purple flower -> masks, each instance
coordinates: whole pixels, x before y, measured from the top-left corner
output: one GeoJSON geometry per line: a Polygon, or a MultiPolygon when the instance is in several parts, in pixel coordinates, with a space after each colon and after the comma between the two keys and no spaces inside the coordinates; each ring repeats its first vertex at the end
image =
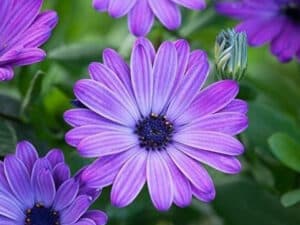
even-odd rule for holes
{"type": "MultiPolygon", "coordinates": [[[[98,210],[87,210],[92,202],[92,197],[85,191],[89,189],[82,186],[79,181],[74,178],[70,177],[70,168],[65,164],[63,154],[60,150],[56,149],[51,150],[45,157],[39,158],[37,151],[29,142],[24,141],[17,144],[16,155],[10,155],[5,157],[4,162],[0,162],[0,224],[11,225],[102,225],[106,223],[107,218],[105,214],[98,210]]],[[[100,192],[95,190],[93,192],[100,192]]]]}
{"type": "Polygon", "coordinates": [[[271,52],[282,62],[289,62],[295,55],[300,61],[300,0],[237,0],[235,1],[220,2],[216,5],[216,9],[221,13],[243,21],[235,28],[239,31],[245,31],[248,36],[249,44],[253,46],[259,46],[269,42],[271,43],[271,52]]]}
{"type": "Polygon", "coordinates": [[[12,79],[14,75],[13,68],[16,66],[28,65],[42,61],[46,55],[45,52],[38,47],[47,41],[51,34],[51,31],[55,26],[57,22],[57,16],[55,12],[51,11],[40,13],[40,10],[43,0],[1,0],[0,9],[0,81],[4,81],[12,79]]]}
{"type": "Polygon", "coordinates": [[[244,101],[235,99],[239,90],[238,85],[235,81],[227,80],[215,83],[201,90],[209,72],[209,64],[206,54],[200,50],[190,51],[189,45],[184,39],[173,42],[167,41],[162,44],[156,53],[148,39],[141,38],[136,41],[132,51],[130,67],[114,50],[106,49],[103,54],[103,63],[92,63],[89,68],[91,79],[84,79],[77,82],[74,89],[76,98],[87,108],[78,108],[67,111],[64,116],[65,120],[74,128],[66,134],[66,141],[71,145],[76,147],[82,157],[100,157],[96,161],[85,169],[81,174],[80,178],[87,186],[95,188],[103,187],[112,184],[111,199],[114,205],[120,207],[126,206],[134,200],[146,182],[153,203],[158,210],[167,210],[173,202],[182,208],[190,204],[192,195],[206,203],[215,198],[215,190],[213,181],[202,164],[206,164],[225,173],[234,174],[241,170],[240,162],[235,158],[244,151],[243,145],[232,136],[242,132],[247,126],[247,105],[244,101]]]}
{"type": "Polygon", "coordinates": [[[178,5],[194,10],[199,10],[204,9],[206,5],[204,0],[149,0],[93,0],[93,5],[95,9],[101,12],[106,11],[113,17],[116,18],[122,17],[128,14],[128,23],[129,29],[131,33],[137,36],[145,36],[151,29],[153,25],[155,16],[166,28],[172,30],[177,29],[181,23],[181,14],[178,5]]]}

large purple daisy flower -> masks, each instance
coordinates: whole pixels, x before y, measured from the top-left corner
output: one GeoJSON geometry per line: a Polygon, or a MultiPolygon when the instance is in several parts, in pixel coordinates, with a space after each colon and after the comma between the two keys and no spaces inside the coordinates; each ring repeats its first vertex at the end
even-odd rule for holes
{"type": "Polygon", "coordinates": [[[237,0],[233,1],[227,1],[221,2],[216,5],[216,9],[221,13],[243,21],[235,28],[239,31],[246,31],[250,45],[255,46],[259,46],[269,42],[271,43],[271,52],[282,62],[286,62],[291,60],[295,55],[300,61],[300,0],[237,0]]]}
{"type": "Polygon", "coordinates": [[[79,181],[71,177],[69,168],[64,162],[63,154],[60,150],[54,149],[50,151],[45,157],[39,158],[35,149],[29,142],[23,141],[18,144],[16,150],[16,154],[5,157],[4,162],[0,162],[0,224],[11,225],[104,225],[107,219],[106,215],[102,212],[98,210],[93,210],[87,211],[94,197],[93,194],[99,195],[99,191],[85,188],[79,181]],[[92,197],[89,193],[93,193],[92,197]]]}
{"type": "Polygon", "coordinates": [[[10,80],[14,77],[13,67],[32,64],[43,60],[45,56],[45,52],[37,47],[45,43],[50,36],[52,30],[55,26],[57,22],[57,16],[55,12],[51,11],[40,13],[40,10],[43,0],[1,0],[0,9],[0,81],[10,80]]]}
{"type": "Polygon", "coordinates": [[[171,30],[177,29],[181,23],[181,14],[178,5],[194,10],[199,10],[204,9],[206,5],[204,0],[140,0],[93,0],[93,5],[95,9],[101,12],[106,11],[113,17],[116,18],[122,17],[128,14],[128,25],[131,32],[132,33],[137,36],[144,36],[150,31],[152,26],[154,22],[154,18],[157,17],[162,24],[167,28],[171,30]]]}
{"type": "Polygon", "coordinates": [[[192,195],[205,202],[211,201],[215,196],[215,190],[213,182],[203,165],[206,164],[220,171],[231,174],[237,173],[241,170],[241,166],[236,156],[241,154],[244,149],[242,144],[232,136],[238,134],[247,127],[246,102],[235,99],[239,89],[235,81],[228,80],[217,82],[200,91],[208,75],[209,65],[206,54],[200,50],[190,51],[188,43],[184,40],[173,42],[167,41],[162,44],[156,53],[150,41],[140,37],[133,47],[130,68],[116,52],[110,49],[105,50],[103,56],[104,63],[92,63],[89,68],[91,79],[84,79],[77,82],[74,89],[76,97],[85,107],[72,109],[65,113],[64,118],[74,128],[66,134],[66,141],[71,145],[77,147],[79,153],[85,157],[100,157],[93,164],[83,171],[80,178],[91,187],[102,187],[112,184],[111,200],[115,206],[124,207],[131,203],[139,193],[146,182],[153,203],[158,210],[167,210],[173,202],[177,205],[183,207],[190,204],[192,195]]]}

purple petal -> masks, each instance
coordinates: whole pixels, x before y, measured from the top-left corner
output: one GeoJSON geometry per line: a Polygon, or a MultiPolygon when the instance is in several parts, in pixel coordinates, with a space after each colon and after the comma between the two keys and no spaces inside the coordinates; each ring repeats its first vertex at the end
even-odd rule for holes
{"type": "Polygon", "coordinates": [[[53,204],[54,209],[58,211],[60,211],[65,208],[69,206],[74,200],[76,197],[78,193],[79,187],[78,183],[73,179],[68,179],[70,180],[67,180],[61,185],[57,191],[53,204]]]}
{"type": "Polygon", "coordinates": [[[7,180],[6,177],[4,169],[4,166],[2,161],[0,161],[0,191],[4,191],[8,192],[6,191],[10,192],[10,188],[7,180]]]}
{"type": "Polygon", "coordinates": [[[62,151],[58,149],[53,149],[49,151],[45,157],[47,158],[50,163],[53,169],[57,164],[62,163],[64,162],[64,155],[62,151]]]}
{"type": "Polygon", "coordinates": [[[210,202],[215,199],[216,193],[215,189],[212,189],[212,191],[208,193],[204,192],[200,189],[199,189],[192,185],[192,192],[195,197],[200,200],[204,202],[210,202]]]}
{"type": "MultiPolygon", "coordinates": [[[[166,105],[171,93],[174,86],[177,70],[177,62],[178,64],[176,48],[172,42],[166,41],[161,45],[155,58],[153,71],[154,81],[152,112],[160,114],[166,105]]],[[[150,1],[153,2],[155,1],[150,1]]]]}
{"type": "Polygon", "coordinates": [[[30,142],[26,141],[22,141],[17,144],[16,151],[16,155],[19,160],[22,161],[27,168],[28,170],[28,174],[31,175],[31,173],[33,166],[35,162],[38,158],[38,154],[35,148],[30,142]]]}
{"type": "Polygon", "coordinates": [[[123,165],[124,165],[127,160],[140,151],[141,150],[137,148],[133,148],[133,149],[117,154],[115,154],[111,156],[101,157],[95,161],[83,171],[80,177],[80,178],[82,182],[87,184],[87,186],[94,188],[104,187],[110,185],[113,181],[123,165]]]}
{"type": "Polygon", "coordinates": [[[174,195],[174,190],[171,174],[167,164],[162,155],[167,153],[163,152],[152,151],[148,153],[147,164],[147,180],[148,188],[152,202],[157,209],[161,211],[165,211],[170,208],[173,201],[174,195]]]}
{"type": "Polygon", "coordinates": [[[189,8],[195,10],[200,10],[205,8],[206,6],[205,0],[171,0],[174,2],[187,8],[189,8]]]}
{"type": "Polygon", "coordinates": [[[177,144],[175,148],[179,149],[187,155],[204,164],[206,164],[216,169],[225,173],[231,174],[235,174],[240,172],[241,170],[241,165],[239,161],[234,157],[221,154],[193,148],[182,145],[177,144]]]}
{"type": "Polygon", "coordinates": [[[137,0],[110,0],[108,8],[108,11],[111,16],[117,18],[121,17],[127,14],[132,8],[136,3],[137,0]]]}
{"type": "Polygon", "coordinates": [[[171,30],[176,29],[180,26],[181,22],[181,16],[180,11],[176,4],[168,0],[152,1],[153,0],[149,1],[148,2],[152,10],[155,15],[160,21],[164,26],[171,30]]]}
{"type": "Polygon", "coordinates": [[[186,71],[190,55],[190,48],[189,44],[186,40],[180,39],[182,40],[179,40],[174,43],[177,53],[178,61],[177,76],[175,84],[175,86],[178,86],[184,75],[186,71]]]}
{"type": "Polygon", "coordinates": [[[124,129],[119,131],[107,131],[91,136],[86,137],[81,141],[77,147],[78,151],[81,156],[88,157],[97,157],[115,154],[118,153],[123,152],[138,144],[137,137],[130,132],[131,131],[124,132],[124,129]]]}
{"type": "Polygon", "coordinates": [[[213,131],[228,134],[233,136],[238,134],[245,130],[248,126],[248,121],[247,117],[243,114],[238,113],[224,112],[226,113],[221,113],[211,114],[200,118],[187,125],[182,129],[186,132],[192,132],[196,130],[207,131],[213,131]]]}
{"type": "Polygon", "coordinates": [[[14,72],[12,67],[10,66],[0,66],[0,81],[7,81],[12,79],[14,75],[14,72]]]}
{"type": "Polygon", "coordinates": [[[45,207],[49,207],[52,205],[55,195],[56,192],[55,185],[52,175],[50,171],[46,169],[45,169],[38,171],[36,182],[37,183],[33,182],[33,186],[35,191],[35,198],[36,202],[37,202],[45,206],[45,207]]]}
{"type": "Polygon", "coordinates": [[[70,173],[70,168],[64,163],[58,163],[53,170],[53,176],[56,187],[58,187],[65,181],[70,178],[71,172],[70,173]]]}
{"type": "Polygon", "coordinates": [[[118,207],[124,207],[130,204],[134,200],[141,190],[144,185],[146,178],[146,164],[147,152],[142,150],[141,149],[140,153],[135,155],[126,162],[119,172],[117,176],[114,181],[111,192],[111,198],[112,204],[118,207]]]}
{"type": "Polygon", "coordinates": [[[198,163],[180,151],[174,148],[169,148],[168,152],[173,161],[181,172],[186,176],[195,187],[203,192],[208,194],[214,192],[215,190],[213,182],[210,176],[206,170],[205,168],[204,168],[198,163]]]}
{"type": "Polygon", "coordinates": [[[151,9],[150,8],[147,0],[138,0],[137,2],[128,15],[128,23],[130,32],[136,36],[144,36],[149,33],[154,22],[154,16],[151,9]]]}
{"type": "Polygon", "coordinates": [[[172,120],[176,120],[190,105],[193,102],[204,83],[205,82],[208,75],[209,69],[209,64],[207,58],[205,57],[207,59],[199,61],[196,65],[193,66],[188,68],[181,82],[181,87],[177,90],[176,94],[170,103],[167,113],[167,117],[172,120]]]}
{"type": "Polygon", "coordinates": [[[220,113],[223,112],[234,112],[238,113],[245,114],[248,112],[248,106],[247,102],[244,101],[239,99],[234,99],[233,101],[226,106],[221,110],[219,111],[220,113]]]}
{"type": "Polygon", "coordinates": [[[65,112],[64,115],[64,120],[69,124],[74,127],[79,126],[89,125],[91,124],[95,125],[99,124],[100,125],[107,124],[108,121],[107,120],[88,109],[80,108],[78,109],[71,109],[65,112]]]}
{"type": "Polygon", "coordinates": [[[209,114],[214,113],[222,109],[227,105],[235,98],[238,93],[239,89],[237,82],[230,80],[223,80],[225,81],[220,81],[213,84],[201,91],[189,108],[182,116],[177,119],[177,124],[184,124],[209,114]]]}
{"type": "Polygon", "coordinates": [[[40,49],[36,48],[22,48],[24,49],[13,50],[9,51],[2,56],[1,55],[0,64],[7,63],[8,63],[19,66],[32,64],[35,63],[42,61],[45,57],[46,55],[44,51],[40,49]]]}
{"type": "Polygon", "coordinates": [[[14,223],[15,225],[17,220],[19,222],[24,216],[23,212],[15,202],[13,201],[7,196],[3,193],[0,193],[0,209],[1,223],[7,225],[5,224],[7,223],[2,223],[3,222],[2,219],[4,217],[14,220],[14,223]]]}
{"type": "Polygon", "coordinates": [[[174,140],[179,143],[192,147],[222,154],[235,156],[238,155],[242,154],[244,150],[244,146],[236,139],[229,135],[221,133],[209,131],[199,131],[187,132],[183,131],[174,135],[174,140]]]}
{"type": "MultiPolygon", "coordinates": [[[[146,47],[147,46],[141,43],[140,39],[138,39],[135,44],[132,51],[131,58],[131,77],[133,90],[136,97],[137,104],[138,104],[141,112],[144,116],[148,116],[151,111],[152,98],[153,94],[153,77],[152,70],[151,49],[146,47]]],[[[145,38],[144,41],[148,41],[145,38]]]]}
{"type": "Polygon", "coordinates": [[[126,126],[134,126],[136,122],[128,110],[126,106],[121,102],[120,97],[106,87],[102,84],[92,80],[80,80],[75,84],[74,92],[77,98],[85,105],[93,111],[114,122],[119,123],[126,126]]]}
{"type": "Polygon", "coordinates": [[[61,211],[61,221],[59,221],[63,224],[72,224],[74,223],[86,212],[90,205],[91,201],[89,197],[85,195],[81,195],[77,197],[69,207],[61,211]]]}
{"type": "Polygon", "coordinates": [[[174,193],[174,202],[177,206],[181,207],[185,207],[191,204],[192,198],[191,186],[189,181],[188,180],[178,169],[168,154],[163,154],[164,158],[166,161],[172,177],[174,193]]]}
{"type": "Polygon", "coordinates": [[[84,217],[92,219],[94,222],[95,220],[96,225],[104,225],[106,224],[108,219],[107,215],[103,212],[99,210],[89,210],[88,212],[84,214],[84,217]]]}
{"type": "Polygon", "coordinates": [[[7,180],[12,191],[18,200],[22,202],[23,203],[25,207],[29,208],[34,204],[34,200],[32,191],[30,183],[30,177],[28,173],[28,171],[24,164],[17,158],[14,156],[6,156],[4,160],[4,169],[7,180]]]}

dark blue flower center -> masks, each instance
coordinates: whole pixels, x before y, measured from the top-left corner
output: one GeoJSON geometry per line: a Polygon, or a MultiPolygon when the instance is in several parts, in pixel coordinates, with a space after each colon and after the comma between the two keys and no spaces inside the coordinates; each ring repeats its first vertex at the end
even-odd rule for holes
{"type": "Polygon", "coordinates": [[[172,141],[172,135],[174,130],[173,128],[173,124],[169,121],[168,121],[166,117],[161,115],[157,115],[153,113],[152,113],[147,117],[143,118],[136,126],[136,128],[135,133],[139,136],[140,146],[141,147],[146,149],[147,150],[160,150],[165,149],[168,144],[172,141]]]}
{"type": "Polygon", "coordinates": [[[27,210],[26,212],[25,225],[60,225],[60,220],[58,212],[55,211],[51,208],[47,208],[40,204],[34,204],[36,205],[32,208],[27,210]]]}
{"type": "Polygon", "coordinates": [[[289,19],[295,23],[299,24],[300,22],[300,4],[292,3],[289,4],[283,7],[283,12],[289,19]]]}

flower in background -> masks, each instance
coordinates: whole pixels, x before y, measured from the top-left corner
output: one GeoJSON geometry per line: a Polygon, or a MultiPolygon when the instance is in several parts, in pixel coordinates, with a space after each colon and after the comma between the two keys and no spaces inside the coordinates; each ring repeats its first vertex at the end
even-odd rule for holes
{"type": "Polygon", "coordinates": [[[100,188],[112,184],[111,199],[113,204],[118,207],[128,206],[136,197],[147,182],[149,192],[154,206],[159,210],[168,210],[172,202],[181,207],[187,206],[191,203],[192,195],[205,202],[213,200],[215,196],[215,190],[213,181],[203,165],[206,164],[220,171],[231,174],[238,173],[241,169],[241,165],[236,156],[242,154],[244,149],[243,145],[233,137],[244,130],[247,126],[247,104],[243,101],[235,98],[239,90],[238,83],[230,80],[220,81],[200,90],[203,86],[209,71],[209,64],[206,54],[200,50],[190,51],[189,45],[184,39],[173,42],[167,41],[163,43],[156,52],[148,39],[141,38],[136,41],[132,51],[130,66],[113,49],[106,49],[103,54],[104,63],[92,63],[89,67],[90,79],[84,79],[77,82],[74,88],[75,97],[86,107],[68,110],[64,115],[65,121],[75,128],[66,134],[66,141],[71,145],[76,147],[81,156],[90,158],[99,157],[96,161],[85,169],[80,176],[80,180],[92,188],[100,188]]]}
{"type": "Polygon", "coordinates": [[[54,28],[57,22],[57,14],[53,11],[48,11],[40,13],[40,9],[42,5],[43,0],[1,0],[0,9],[0,81],[4,81],[12,79],[14,75],[13,67],[17,66],[28,65],[42,61],[46,55],[45,52],[38,47],[47,41],[51,34],[52,29],[54,28]]]}
{"type": "Polygon", "coordinates": [[[289,62],[295,55],[299,60],[300,58],[300,0],[237,0],[233,1],[224,1],[217,4],[216,7],[217,11],[223,14],[242,21],[236,28],[237,31],[245,31],[247,34],[249,44],[253,46],[260,46],[268,42],[271,42],[271,52],[282,62],[289,62]]]}
{"type": "MultiPolygon", "coordinates": [[[[88,211],[93,199],[86,190],[92,191],[92,189],[88,189],[82,186],[77,179],[70,177],[70,168],[65,164],[63,154],[60,150],[56,149],[51,150],[45,157],[39,158],[36,149],[28,142],[24,141],[17,144],[15,155],[10,155],[5,157],[4,161],[0,163],[0,224],[13,225],[101,225],[106,223],[107,218],[105,214],[98,210],[92,210],[88,211]]],[[[99,191],[95,190],[93,192],[99,195],[99,191]]]]}
{"type": "Polygon", "coordinates": [[[204,9],[206,5],[204,0],[153,0],[93,0],[93,5],[96,10],[101,12],[106,11],[113,17],[116,18],[122,17],[128,14],[128,24],[130,32],[136,36],[145,36],[151,29],[153,25],[155,16],[168,30],[175,30],[180,26],[181,22],[181,14],[178,5],[194,10],[199,10],[204,9]]]}

